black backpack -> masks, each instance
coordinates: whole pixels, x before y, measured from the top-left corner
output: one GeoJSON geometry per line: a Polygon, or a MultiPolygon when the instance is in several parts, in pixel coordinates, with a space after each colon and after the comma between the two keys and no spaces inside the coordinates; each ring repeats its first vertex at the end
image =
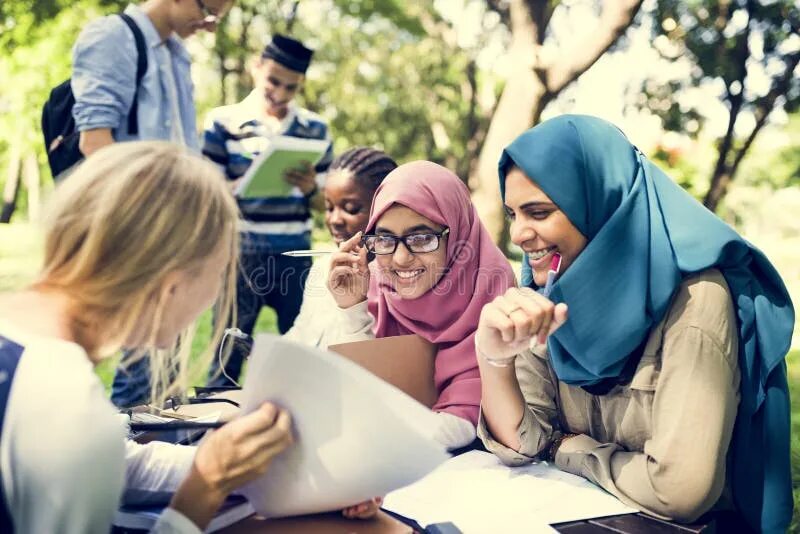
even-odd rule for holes
{"type": "MultiPolygon", "coordinates": [[[[81,160],[83,156],[79,149],[80,132],[76,131],[72,111],[75,101],[71,86],[71,80],[68,79],[51,90],[49,97],[43,106],[41,124],[44,142],[52,175],[55,178],[81,160]]],[[[147,53],[144,36],[138,26],[128,14],[119,14],[133,34],[136,44],[137,58],[136,86],[128,120],[128,134],[133,135],[138,134],[137,104],[139,87],[147,69],[147,53]]]]}

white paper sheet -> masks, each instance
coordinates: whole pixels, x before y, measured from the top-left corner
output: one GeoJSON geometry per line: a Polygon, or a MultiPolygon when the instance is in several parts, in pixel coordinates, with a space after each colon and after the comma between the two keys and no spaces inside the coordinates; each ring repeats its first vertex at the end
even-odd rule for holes
{"type": "Polygon", "coordinates": [[[485,452],[472,451],[451,459],[417,483],[388,494],[385,499],[384,508],[413,519],[424,526],[441,522],[452,522],[465,534],[491,532],[521,532],[523,528],[525,532],[552,532],[549,524],[637,512],[585,479],[562,471],[546,462],[513,468],[505,466],[493,455],[485,452]]]}
{"type": "Polygon", "coordinates": [[[449,458],[442,445],[432,439],[439,422],[435,414],[399,390],[377,378],[357,365],[337,355],[297,344],[272,335],[260,335],[256,339],[249,361],[241,408],[246,413],[267,400],[288,409],[292,413],[296,443],[273,461],[265,475],[241,491],[252,503],[257,512],[267,517],[279,517],[335,510],[380,496],[418,480],[449,458]]]}

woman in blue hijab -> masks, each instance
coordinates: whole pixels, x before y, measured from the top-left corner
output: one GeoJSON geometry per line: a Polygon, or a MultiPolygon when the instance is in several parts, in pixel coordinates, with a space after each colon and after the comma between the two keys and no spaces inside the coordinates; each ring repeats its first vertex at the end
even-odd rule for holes
{"type": "Polygon", "coordinates": [[[782,279],[764,255],[696,201],[637,150],[615,126],[592,116],[565,115],[545,122],[518,137],[503,153],[499,164],[501,191],[511,222],[511,240],[525,251],[521,289],[512,289],[484,308],[476,339],[482,380],[482,414],[478,432],[488,449],[512,466],[545,457],[562,469],[586,477],[630,505],[658,517],[691,522],[710,509],[736,509],[754,531],[784,532],[791,520],[793,506],[790,467],[790,413],[785,358],[791,338],[795,312],[782,279]],[[549,270],[559,270],[558,276],[548,284],[549,270]]]}

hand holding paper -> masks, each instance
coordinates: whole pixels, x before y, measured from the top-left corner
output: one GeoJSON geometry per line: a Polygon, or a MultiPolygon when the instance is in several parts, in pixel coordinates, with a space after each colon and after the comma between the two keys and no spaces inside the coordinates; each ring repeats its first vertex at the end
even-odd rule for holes
{"type": "Polygon", "coordinates": [[[247,413],[266,400],[287,409],[293,415],[296,444],[276,457],[266,475],[244,487],[242,491],[259,513],[267,517],[279,517],[338,510],[366,501],[416,481],[448,458],[444,448],[432,439],[439,424],[435,414],[399,390],[377,378],[356,364],[334,354],[293,343],[275,336],[261,335],[256,338],[244,388],[242,410],[247,413]]]}

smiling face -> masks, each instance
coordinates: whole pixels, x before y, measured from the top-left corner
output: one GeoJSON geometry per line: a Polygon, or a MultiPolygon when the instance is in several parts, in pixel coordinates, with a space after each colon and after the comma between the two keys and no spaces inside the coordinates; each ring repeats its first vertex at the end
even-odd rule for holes
{"type": "Polygon", "coordinates": [[[565,272],[585,247],[587,240],[552,200],[528,177],[519,168],[515,167],[506,174],[505,189],[505,211],[511,220],[510,231],[511,241],[522,248],[528,256],[536,286],[545,286],[547,275],[554,252],[558,252],[562,256],[560,273],[565,272]]]}
{"type": "MultiPolygon", "coordinates": [[[[439,240],[439,247],[432,252],[422,253],[411,253],[403,243],[398,243],[394,254],[376,255],[376,261],[379,268],[400,298],[407,300],[419,298],[435,286],[444,274],[447,263],[447,236],[439,240]]],[[[377,222],[374,233],[378,235],[404,236],[418,234],[441,233],[445,228],[407,207],[400,205],[394,205],[387,209],[377,222]]]]}
{"type": "Polygon", "coordinates": [[[264,101],[264,112],[268,115],[281,119],[285,117],[290,103],[300,89],[304,78],[302,73],[292,70],[271,59],[260,58],[251,72],[256,88],[262,93],[264,101]]]}
{"type": "Polygon", "coordinates": [[[327,175],[324,188],[325,210],[325,223],[334,240],[337,245],[349,239],[360,231],[364,231],[367,225],[372,198],[372,192],[361,186],[355,181],[352,172],[345,170],[331,172],[327,175]]]}

